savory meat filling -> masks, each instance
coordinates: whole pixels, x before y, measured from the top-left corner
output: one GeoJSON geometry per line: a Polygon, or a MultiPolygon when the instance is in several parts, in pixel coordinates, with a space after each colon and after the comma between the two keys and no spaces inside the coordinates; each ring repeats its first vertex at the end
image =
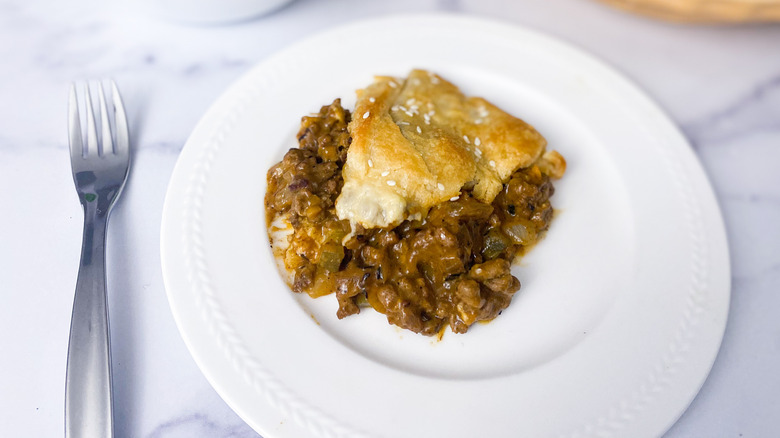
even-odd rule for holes
{"type": "Polygon", "coordinates": [[[448,325],[455,333],[465,333],[474,322],[494,319],[508,305],[521,284],[510,270],[512,259],[539,239],[541,233],[548,228],[553,212],[549,199],[554,190],[547,173],[537,165],[515,171],[491,204],[480,202],[472,196],[471,188],[464,188],[459,196],[434,206],[424,218],[406,220],[394,228],[365,229],[357,224],[353,230],[350,223],[337,217],[334,205],[344,183],[342,173],[351,139],[347,128],[352,115],[336,100],[316,115],[304,117],[298,135],[299,147],[288,151],[283,160],[269,170],[265,205],[269,223],[281,217],[292,225],[293,231],[283,255],[285,268],[293,274],[291,289],[317,297],[335,292],[339,305],[337,317],[342,318],[359,312],[361,308],[370,307],[386,315],[389,323],[426,335],[438,334],[448,325]]]}

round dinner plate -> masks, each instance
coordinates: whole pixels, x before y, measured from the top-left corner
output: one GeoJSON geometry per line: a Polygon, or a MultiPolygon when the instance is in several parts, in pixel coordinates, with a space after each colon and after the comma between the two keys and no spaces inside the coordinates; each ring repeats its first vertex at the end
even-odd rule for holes
{"type": "Polygon", "coordinates": [[[684,411],[705,380],[719,348],[727,318],[730,291],[728,251],[722,219],[710,185],[684,137],[657,106],[623,76],[579,50],[529,30],[490,21],[451,15],[422,15],[359,22],[303,40],[260,64],[229,88],[200,121],[182,152],[168,188],[161,232],[163,272],[170,305],[180,331],[198,366],[223,399],[264,438],[323,437],[650,437],[662,435],[684,411]],[[339,98],[347,109],[354,105],[355,90],[371,83],[373,75],[405,75],[413,68],[429,69],[456,84],[468,95],[481,96],[536,127],[568,161],[567,173],[557,182],[552,202],[557,212],[545,239],[512,268],[523,285],[510,306],[493,322],[473,326],[466,335],[447,332],[441,340],[418,335],[387,324],[385,316],[369,310],[338,321],[334,295],[315,299],[292,293],[278,274],[269,244],[263,203],[267,170],[293,146],[300,118],[339,98]]]}

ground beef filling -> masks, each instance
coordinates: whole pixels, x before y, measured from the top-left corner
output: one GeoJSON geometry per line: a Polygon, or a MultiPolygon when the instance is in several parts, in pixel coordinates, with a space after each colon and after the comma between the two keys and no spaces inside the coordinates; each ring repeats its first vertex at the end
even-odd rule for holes
{"type": "Polygon", "coordinates": [[[386,315],[389,323],[426,335],[438,334],[447,324],[455,333],[465,333],[474,322],[494,319],[508,305],[521,283],[510,272],[511,261],[525,249],[533,245],[549,225],[553,212],[549,199],[554,190],[549,178],[536,165],[515,172],[491,205],[477,201],[466,188],[457,200],[442,203],[432,208],[425,219],[405,221],[393,229],[351,229],[349,222],[337,219],[334,205],[343,185],[342,170],[351,140],[347,128],[351,115],[337,100],[316,115],[304,117],[298,135],[299,147],[288,151],[283,160],[269,170],[265,204],[268,221],[280,215],[290,221],[294,230],[284,257],[285,266],[295,274],[291,289],[317,297],[335,292],[339,305],[337,316],[341,318],[360,312],[361,308],[371,307],[386,315]]]}

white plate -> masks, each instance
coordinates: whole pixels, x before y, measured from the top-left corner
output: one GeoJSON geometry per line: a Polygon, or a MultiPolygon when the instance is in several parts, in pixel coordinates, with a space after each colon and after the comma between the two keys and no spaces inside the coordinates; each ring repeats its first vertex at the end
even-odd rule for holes
{"type": "Polygon", "coordinates": [[[226,91],[199,123],[181,154],[167,193],[162,230],[162,261],[168,297],[180,331],[198,365],[219,394],[246,421],[266,438],[315,437],[574,437],[595,436],[648,437],[660,435],[679,417],[702,385],[720,345],[728,310],[730,274],[724,228],[713,193],[697,160],[678,130],[642,92],[613,70],[570,46],[524,29],[466,17],[428,15],[361,22],[307,39],[262,63],[226,91]],[[440,342],[389,326],[383,316],[369,311],[340,321],[335,318],[336,300],[331,296],[316,300],[291,293],[276,272],[266,233],[263,203],[266,170],[294,145],[299,118],[340,96],[347,108],[354,103],[354,90],[370,83],[373,74],[405,75],[412,67],[430,68],[459,85],[467,94],[483,96],[535,126],[570,163],[566,176],[557,183],[553,204],[559,212],[547,236],[514,271],[523,286],[511,305],[496,321],[476,326],[465,335],[448,334],[440,342]]]}

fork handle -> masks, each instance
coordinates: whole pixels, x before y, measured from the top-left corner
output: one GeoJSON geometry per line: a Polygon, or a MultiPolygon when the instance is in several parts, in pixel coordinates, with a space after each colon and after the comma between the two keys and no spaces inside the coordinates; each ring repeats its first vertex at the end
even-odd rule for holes
{"type": "Polygon", "coordinates": [[[97,202],[86,202],[82,200],[85,218],[81,258],[76,285],[68,349],[65,400],[65,438],[113,438],[113,420],[111,363],[105,265],[105,251],[107,212],[99,212],[97,202]]]}

